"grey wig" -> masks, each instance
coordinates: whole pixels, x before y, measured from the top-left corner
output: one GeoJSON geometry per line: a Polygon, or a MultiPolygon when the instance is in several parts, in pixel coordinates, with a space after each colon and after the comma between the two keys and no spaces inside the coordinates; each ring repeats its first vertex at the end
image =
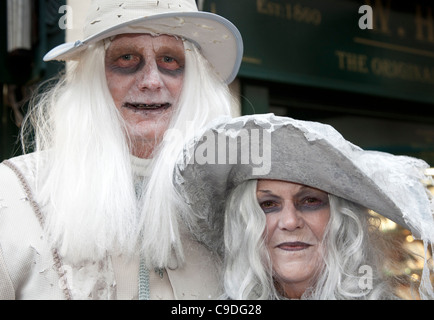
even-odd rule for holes
{"type": "MultiPolygon", "coordinates": [[[[384,256],[384,241],[379,231],[367,209],[344,199],[329,194],[331,216],[327,226],[323,242],[325,248],[323,267],[312,282],[312,286],[302,295],[301,299],[397,299],[390,284],[383,274],[384,256]],[[365,268],[369,268],[369,279],[363,278],[365,268]]],[[[257,202],[256,193],[257,180],[251,180],[241,184],[233,190],[227,202],[225,217],[225,228],[224,232],[225,254],[224,278],[225,298],[236,299],[284,299],[275,288],[274,284],[271,262],[264,244],[264,234],[266,227],[265,215],[257,202]]]]}

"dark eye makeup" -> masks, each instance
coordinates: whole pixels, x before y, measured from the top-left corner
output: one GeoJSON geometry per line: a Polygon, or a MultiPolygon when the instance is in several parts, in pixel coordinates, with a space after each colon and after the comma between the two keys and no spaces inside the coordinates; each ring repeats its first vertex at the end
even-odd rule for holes
{"type": "MultiPolygon", "coordinates": [[[[129,50],[125,48],[115,48],[111,51],[108,51],[106,57],[106,67],[116,73],[128,75],[133,74],[141,70],[146,65],[146,61],[140,52],[133,50],[135,49],[129,50]]],[[[176,77],[184,73],[184,65],[185,64],[183,55],[175,52],[173,54],[165,49],[155,56],[155,62],[159,71],[164,74],[176,77]]]]}
{"type": "Polygon", "coordinates": [[[301,198],[299,198],[295,204],[295,207],[300,211],[311,211],[320,210],[329,205],[328,199],[328,195],[322,196],[324,195],[311,194],[313,195],[307,195],[301,198]]]}
{"type": "MultiPolygon", "coordinates": [[[[315,189],[307,188],[303,189],[292,197],[293,204],[296,209],[301,212],[306,212],[320,210],[329,206],[328,194],[324,192],[315,189]]],[[[272,192],[268,191],[261,195],[258,196],[258,202],[264,213],[268,213],[280,211],[284,205],[284,199],[277,195],[274,195],[272,192]]]]}

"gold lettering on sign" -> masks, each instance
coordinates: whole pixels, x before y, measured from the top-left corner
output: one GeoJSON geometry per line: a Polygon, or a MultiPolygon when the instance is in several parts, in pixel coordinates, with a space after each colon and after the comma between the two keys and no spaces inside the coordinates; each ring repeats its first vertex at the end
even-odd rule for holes
{"type": "Polygon", "coordinates": [[[367,66],[367,61],[368,57],[365,55],[352,53],[341,51],[337,51],[335,52],[338,57],[339,69],[342,70],[353,72],[364,73],[369,73],[369,70],[367,66]]]}
{"type": "Polygon", "coordinates": [[[365,0],[366,4],[372,7],[374,13],[373,30],[385,34],[390,34],[389,22],[390,20],[391,5],[390,0],[389,0],[384,4],[382,0],[376,0],[372,3],[373,2],[369,0],[365,0]]]}
{"type": "Polygon", "coordinates": [[[419,5],[417,5],[416,8],[415,22],[416,28],[416,39],[423,41],[434,42],[434,28],[433,17],[431,8],[426,8],[426,14],[424,17],[422,7],[419,5]]]}
{"type": "Polygon", "coordinates": [[[260,14],[270,16],[276,18],[284,19],[301,23],[310,24],[316,26],[320,25],[322,20],[322,15],[319,9],[301,5],[297,3],[293,4],[288,3],[284,4],[272,1],[266,0],[257,0],[256,2],[257,12],[260,14]]]}
{"type": "Polygon", "coordinates": [[[339,71],[352,72],[363,74],[371,74],[378,77],[408,81],[429,84],[434,84],[434,67],[413,63],[385,58],[375,57],[369,58],[367,55],[337,50],[335,54],[337,58],[339,71]]]}
{"type": "Polygon", "coordinates": [[[366,4],[372,7],[373,11],[373,29],[369,32],[380,33],[388,36],[395,34],[402,38],[403,38],[409,35],[414,37],[415,40],[428,42],[430,43],[434,43],[434,27],[433,8],[425,5],[417,4],[414,7],[414,26],[415,34],[413,35],[409,34],[406,29],[407,25],[402,25],[392,30],[391,27],[391,23],[390,19],[392,10],[391,6],[392,2],[391,0],[365,0],[366,4]]]}
{"type": "Polygon", "coordinates": [[[271,2],[273,1],[261,0],[257,0],[257,7],[258,13],[269,15],[271,16],[282,17],[284,16],[283,9],[283,5],[279,3],[271,2]]]}

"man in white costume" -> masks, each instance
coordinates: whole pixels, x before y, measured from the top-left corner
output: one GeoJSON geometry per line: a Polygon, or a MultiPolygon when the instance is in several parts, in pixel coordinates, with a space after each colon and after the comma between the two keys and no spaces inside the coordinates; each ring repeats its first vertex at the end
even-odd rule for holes
{"type": "Polygon", "coordinates": [[[43,60],[71,60],[71,69],[51,88],[37,98],[25,121],[22,136],[24,148],[33,152],[3,162],[0,166],[0,299],[216,299],[221,292],[218,281],[220,262],[217,257],[189,233],[195,221],[181,212],[183,203],[177,196],[171,181],[177,155],[195,130],[220,115],[230,115],[232,99],[227,84],[234,79],[240,66],[243,48],[241,36],[234,25],[218,15],[198,11],[194,0],[127,1],[92,0],[84,30],[85,40],[60,45],[49,52],[43,60]]]}

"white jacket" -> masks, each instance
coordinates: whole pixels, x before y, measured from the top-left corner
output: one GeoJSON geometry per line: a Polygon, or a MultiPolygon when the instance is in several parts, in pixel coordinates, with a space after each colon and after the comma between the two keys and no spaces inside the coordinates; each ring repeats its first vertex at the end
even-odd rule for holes
{"type": "MultiPolygon", "coordinates": [[[[49,247],[41,225],[44,214],[39,204],[35,202],[33,193],[35,176],[35,153],[11,159],[0,164],[0,299],[52,300],[56,299],[136,299],[138,294],[138,281],[139,259],[126,260],[121,257],[108,256],[100,261],[91,261],[78,265],[69,264],[67,257],[60,257],[56,250],[49,247]]],[[[182,239],[185,253],[186,264],[181,268],[175,265],[165,271],[162,278],[154,272],[150,272],[150,290],[152,299],[215,299],[222,292],[219,283],[220,260],[201,245],[185,234],[182,239]]]]}

